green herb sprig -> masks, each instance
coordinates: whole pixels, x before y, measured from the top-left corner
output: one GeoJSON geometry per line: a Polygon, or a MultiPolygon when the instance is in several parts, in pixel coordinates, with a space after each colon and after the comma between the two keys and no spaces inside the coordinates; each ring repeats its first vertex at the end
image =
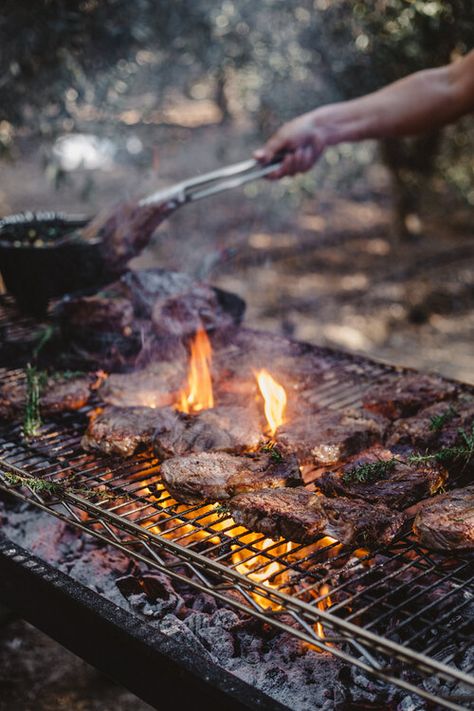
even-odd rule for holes
{"type": "Polygon", "coordinates": [[[45,374],[39,371],[28,363],[25,370],[26,386],[26,398],[23,425],[23,431],[26,437],[33,437],[38,435],[41,424],[40,403],[41,388],[44,386],[46,377],[45,374]]]}
{"type": "Polygon", "coordinates": [[[61,481],[53,481],[30,475],[24,475],[15,471],[8,471],[3,470],[0,475],[10,486],[25,486],[35,493],[48,496],[55,498],[61,498],[68,494],[79,496],[91,500],[105,500],[112,497],[110,493],[94,488],[86,488],[75,485],[74,478],[65,479],[61,481]]]}
{"type": "Polygon", "coordinates": [[[458,414],[457,410],[451,405],[450,405],[448,409],[443,413],[439,415],[435,415],[431,417],[430,422],[430,430],[436,432],[442,430],[445,424],[446,424],[455,418],[458,414]]]}
{"type": "Polygon", "coordinates": [[[425,454],[417,454],[411,455],[408,459],[409,463],[417,464],[432,461],[436,461],[443,464],[448,464],[454,461],[460,460],[467,464],[474,457],[474,421],[471,425],[471,429],[467,431],[461,427],[458,431],[460,439],[460,444],[450,447],[445,447],[433,453],[425,454]]]}
{"type": "Polygon", "coordinates": [[[272,460],[277,463],[281,463],[284,459],[283,455],[280,450],[276,446],[276,442],[269,442],[261,447],[261,451],[269,454],[272,460]]]}
{"type": "Polygon", "coordinates": [[[383,478],[394,469],[399,460],[395,457],[387,460],[380,460],[356,466],[345,472],[343,476],[343,482],[346,484],[361,483],[369,483],[383,478]]]}

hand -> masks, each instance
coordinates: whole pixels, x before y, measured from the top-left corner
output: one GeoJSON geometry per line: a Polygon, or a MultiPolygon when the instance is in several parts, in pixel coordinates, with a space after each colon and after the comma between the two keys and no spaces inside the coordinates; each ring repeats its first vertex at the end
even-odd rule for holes
{"type": "Polygon", "coordinates": [[[315,163],[327,145],[322,128],[315,125],[315,111],[300,116],[285,124],[271,137],[264,147],[254,152],[254,157],[264,165],[277,158],[279,153],[285,154],[282,164],[278,169],[268,175],[268,179],[278,179],[284,176],[291,176],[297,173],[308,171],[315,163]]]}

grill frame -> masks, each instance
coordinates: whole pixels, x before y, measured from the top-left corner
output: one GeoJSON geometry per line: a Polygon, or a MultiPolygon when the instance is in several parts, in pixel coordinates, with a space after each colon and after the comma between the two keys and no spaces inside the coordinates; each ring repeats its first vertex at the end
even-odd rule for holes
{"type": "MultiPolygon", "coordinates": [[[[84,428],[86,409],[78,414],[66,415],[56,422],[43,425],[39,439],[29,443],[21,439],[21,427],[17,424],[0,429],[0,489],[40,508],[177,580],[184,581],[228,604],[370,673],[381,679],[447,708],[464,709],[455,696],[445,698],[423,687],[423,677],[430,676],[471,686],[474,699],[474,676],[378,633],[368,626],[357,622],[361,608],[344,617],[336,615],[348,607],[350,600],[337,601],[327,611],[317,607],[328,595],[314,595],[311,603],[299,598],[300,593],[289,594],[269,588],[222,562],[231,554],[225,551],[216,557],[150,530],[150,508],[160,520],[163,510],[148,493],[159,480],[155,458],[140,455],[125,462],[109,457],[86,455],[80,450],[80,435],[84,428]],[[30,485],[12,486],[8,479],[8,472],[26,479],[32,475],[60,482],[65,471],[75,471],[82,487],[94,489],[99,485],[116,496],[126,494],[125,499],[115,499],[115,505],[108,507],[109,501],[92,500],[74,491],[66,490],[58,497],[43,496],[30,485]],[[138,506],[133,515],[141,512],[148,524],[148,528],[131,519],[130,502],[138,506]],[[254,596],[282,605],[279,611],[263,609],[254,596]],[[406,676],[406,665],[420,673],[419,681],[406,676]],[[322,640],[314,628],[318,623],[324,626],[326,637],[322,640]]],[[[336,378],[329,377],[318,392],[318,405],[338,408],[357,403],[365,387],[375,380],[402,370],[355,356],[332,354],[324,349],[312,349],[334,358],[336,378]]],[[[369,554],[369,559],[380,555],[379,569],[395,564],[395,570],[371,584],[375,588],[402,573],[416,569],[418,578],[400,581],[398,586],[401,590],[442,568],[443,557],[424,551],[406,536],[401,536],[391,546],[369,554]]],[[[469,554],[458,556],[460,566],[417,590],[417,597],[446,583],[454,586],[440,600],[455,595],[474,583],[474,575],[465,579],[462,569],[471,565],[474,558],[469,554]]],[[[192,521],[206,530],[208,536],[217,537],[215,530],[205,523],[207,516],[201,506],[188,507],[188,514],[175,507],[171,510],[177,530],[192,521]]],[[[382,617],[395,611],[387,601],[394,592],[389,592],[382,599],[367,603],[363,609],[367,612],[382,602],[382,617]]],[[[411,625],[428,609],[436,612],[437,601],[404,619],[402,626],[411,625]]],[[[330,559],[328,550],[323,548],[316,552],[326,566],[333,566],[339,554],[330,559]]],[[[363,567],[363,559],[351,557],[346,549],[339,556],[347,558],[353,567],[363,567]]],[[[222,538],[221,549],[242,545],[239,539],[222,538]]],[[[3,369],[0,376],[18,378],[22,371],[3,369]]],[[[314,578],[298,561],[295,572],[314,578]]],[[[426,620],[425,628],[420,631],[415,628],[413,640],[425,633],[430,620],[426,620]]],[[[358,575],[375,577],[373,565],[358,575]]],[[[353,601],[366,594],[369,588],[353,596],[353,601]]],[[[308,546],[296,546],[290,555],[299,550],[312,548],[308,546]]],[[[349,576],[349,583],[355,584],[357,577],[349,576]]],[[[31,324],[26,322],[25,331],[30,332],[31,324]]],[[[312,587],[324,583],[320,578],[312,587]]],[[[463,386],[466,391],[474,391],[470,386],[463,386]]],[[[328,594],[335,596],[333,587],[328,594]]]]}

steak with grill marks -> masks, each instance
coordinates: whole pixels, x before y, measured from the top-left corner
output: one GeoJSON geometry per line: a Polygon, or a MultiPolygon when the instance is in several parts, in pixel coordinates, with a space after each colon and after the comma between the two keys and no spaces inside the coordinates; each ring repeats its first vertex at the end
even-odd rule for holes
{"type": "Polygon", "coordinates": [[[373,387],[364,395],[363,406],[368,410],[380,414],[392,420],[410,416],[416,413],[421,407],[425,407],[433,403],[455,397],[457,389],[455,385],[447,382],[438,376],[415,373],[409,373],[390,377],[382,383],[373,387]]]}
{"type": "Polygon", "coordinates": [[[150,445],[155,433],[179,426],[179,420],[175,411],[170,408],[157,409],[146,407],[137,407],[125,408],[109,406],[91,420],[81,442],[82,447],[86,450],[97,450],[107,454],[115,454],[126,457],[131,456],[137,449],[150,445]]]}
{"type": "Polygon", "coordinates": [[[402,510],[423,499],[434,494],[447,481],[447,471],[437,463],[410,464],[400,456],[395,457],[393,452],[382,447],[374,447],[351,458],[346,462],[334,469],[324,471],[313,481],[318,489],[327,496],[342,496],[359,499],[371,504],[384,504],[391,509],[402,510]],[[383,467],[383,462],[390,463],[383,467]],[[371,464],[376,466],[371,469],[371,464]]]}
{"type": "Polygon", "coordinates": [[[426,449],[436,450],[456,445],[460,438],[459,429],[470,429],[474,420],[474,400],[459,399],[451,402],[440,402],[423,409],[411,418],[398,420],[394,423],[393,428],[387,443],[391,447],[411,446],[422,451],[426,449]]]}
{"type": "MultiPolygon", "coordinates": [[[[70,377],[58,374],[47,378],[45,382],[40,388],[40,411],[42,416],[46,417],[65,412],[77,410],[85,406],[89,400],[93,386],[97,383],[98,377],[94,374],[70,377]]],[[[17,381],[0,384],[0,417],[9,420],[22,419],[25,410],[27,395],[27,386],[25,380],[17,381]]]]}
{"type": "Polygon", "coordinates": [[[376,442],[381,441],[388,423],[382,418],[352,411],[337,412],[332,410],[323,410],[291,421],[280,428],[276,436],[278,444],[283,450],[295,453],[302,465],[311,465],[318,466],[335,464],[376,442]]]}
{"type": "Polygon", "coordinates": [[[368,547],[388,544],[403,524],[405,518],[402,514],[393,512],[383,505],[371,505],[359,500],[343,498],[331,498],[313,493],[302,487],[285,488],[241,494],[232,498],[228,504],[231,514],[235,521],[252,531],[261,533],[273,539],[284,538],[308,545],[324,535],[331,536],[343,544],[368,547]]]}
{"type": "Polygon", "coordinates": [[[194,415],[180,415],[179,426],[156,434],[154,441],[154,448],[159,457],[163,458],[206,451],[216,451],[227,452],[236,454],[257,448],[261,439],[261,426],[259,418],[255,409],[246,407],[221,405],[214,408],[202,411],[194,415]]]}
{"type": "Polygon", "coordinates": [[[442,551],[465,550],[474,551],[474,486],[469,486],[440,495],[423,503],[419,509],[413,524],[414,534],[421,544],[431,549],[442,551]]]}
{"type": "Polygon", "coordinates": [[[288,457],[281,461],[275,461],[270,454],[262,454],[237,457],[226,453],[204,452],[200,454],[177,457],[165,461],[161,467],[161,475],[166,488],[175,499],[190,504],[225,500],[240,493],[289,486],[296,486],[302,483],[297,460],[293,457],[288,457]]]}

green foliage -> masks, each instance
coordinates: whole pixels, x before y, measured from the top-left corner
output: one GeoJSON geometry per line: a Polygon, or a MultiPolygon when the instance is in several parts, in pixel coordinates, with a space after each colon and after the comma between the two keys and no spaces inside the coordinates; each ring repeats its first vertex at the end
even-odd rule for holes
{"type": "Polygon", "coordinates": [[[28,364],[25,369],[26,387],[26,396],[25,409],[23,423],[23,432],[26,437],[33,437],[37,435],[41,426],[40,399],[41,389],[45,381],[45,374],[38,371],[35,367],[28,364]]]}
{"type": "Polygon", "coordinates": [[[464,428],[459,429],[459,444],[451,447],[445,447],[433,453],[425,454],[415,454],[409,457],[408,462],[415,464],[436,461],[442,464],[449,464],[455,461],[460,461],[466,465],[473,459],[474,453],[474,422],[472,422],[470,428],[467,430],[464,428]]]}

